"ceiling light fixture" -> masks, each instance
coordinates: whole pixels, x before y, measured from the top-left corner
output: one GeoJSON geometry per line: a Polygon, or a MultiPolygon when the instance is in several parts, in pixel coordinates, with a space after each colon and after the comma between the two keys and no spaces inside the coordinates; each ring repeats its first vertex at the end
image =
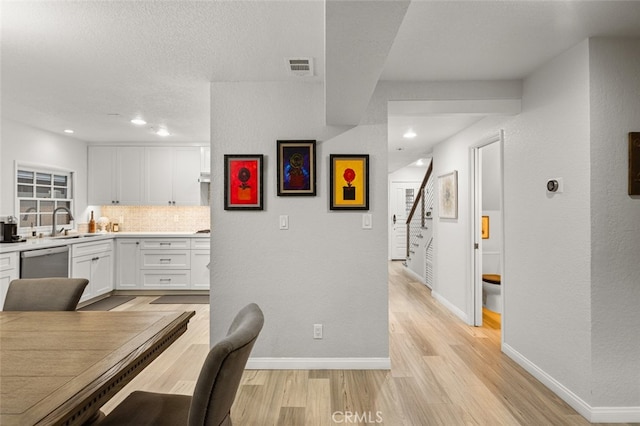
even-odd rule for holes
{"type": "Polygon", "coordinates": [[[418,159],[416,162],[417,167],[418,166],[422,166],[424,163],[422,159],[418,159]]]}
{"type": "Polygon", "coordinates": [[[147,122],[141,118],[138,117],[131,120],[131,123],[137,125],[143,125],[147,124],[147,122]]]}
{"type": "Polygon", "coordinates": [[[403,137],[409,139],[413,138],[417,136],[415,132],[411,129],[409,130],[403,134],[403,137]]]}
{"type": "Polygon", "coordinates": [[[73,134],[74,132],[74,130],[70,129],[65,129],[64,132],[68,134],[73,134]]]}
{"type": "Polygon", "coordinates": [[[163,128],[159,128],[161,129],[157,130],[156,134],[159,136],[165,137],[170,136],[170,134],[167,129],[163,128]]]}

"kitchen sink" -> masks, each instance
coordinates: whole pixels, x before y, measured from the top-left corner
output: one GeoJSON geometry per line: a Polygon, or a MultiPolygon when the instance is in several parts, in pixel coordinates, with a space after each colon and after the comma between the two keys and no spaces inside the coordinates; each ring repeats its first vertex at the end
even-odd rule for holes
{"type": "Polygon", "coordinates": [[[52,239],[60,240],[77,239],[82,239],[86,238],[97,237],[106,234],[77,234],[75,235],[65,235],[53,237],[49,237],[52,239]]]}

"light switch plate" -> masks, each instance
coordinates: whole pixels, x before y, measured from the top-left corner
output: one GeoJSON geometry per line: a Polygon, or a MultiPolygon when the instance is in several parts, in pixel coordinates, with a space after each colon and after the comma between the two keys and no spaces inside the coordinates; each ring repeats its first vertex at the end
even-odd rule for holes
{"type": "Polygon", "coordinates": [[[368,213],[366,213],[362,215],[362,228],[365,229],[372,229],[372,215],[368,213]]]}
{"type": "Polygon", "coordinates": [[[280,215],[279,222],[279,226],[280,230],[288,230],[289,228],[289,220],[288,215],[280,215]]]}

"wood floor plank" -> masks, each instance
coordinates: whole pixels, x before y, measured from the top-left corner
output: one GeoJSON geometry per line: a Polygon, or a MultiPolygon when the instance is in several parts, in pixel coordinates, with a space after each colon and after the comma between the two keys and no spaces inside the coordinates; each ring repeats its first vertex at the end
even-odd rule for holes
{"type": "MultiPolygon", "coordinates": [[[[500,351],[500,316],[483,316],[485,327],[470,327],[432,298],[430,290],[403,269],[401,262],[389,262],[389,338],[391,371],[371,370],[247,370],[244,374],[230,415],[235,426],[313,426],[368,425],[377,424],[385,426],[530,425],[553,425],[582,426],[590,424],[543,385],[500,351]]],[[[155,297],[139,297],[115,309],[122,310],[196,310],[196,315],[189,324],[189,330],[102,409],[107,412],[133,388],[161,392],[190,393],[209,346],[209,305],[148,305],[155,297]]]]}

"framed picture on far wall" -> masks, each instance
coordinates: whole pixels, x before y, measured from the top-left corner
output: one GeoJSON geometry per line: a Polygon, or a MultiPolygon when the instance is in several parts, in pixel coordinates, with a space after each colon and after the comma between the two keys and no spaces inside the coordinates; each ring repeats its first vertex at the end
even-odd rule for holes
{"type": "Polygon", "coordinates": [[[457,219],[458,215],[458,205],[457,198],[458,194],[457,171],[454,171],[444,175],[438,176],[439,204],[439,217],[446,219],[457,219]]]}
{"type": "Polygon", "coordinates": [[[256,155],[224,155],[224,210],[263,210],[263,155],[260,154],[256,155]]]}
{"type": "Polygon", "coordinates": [[[352,155],[332,154],[330,157],[330,210],[369,210],[369,155],[352,155]]]}
{"type": "Polygon", "coordinates": [[[277,196],[316,196],[316,140],[277,140],[277,196]]]}

